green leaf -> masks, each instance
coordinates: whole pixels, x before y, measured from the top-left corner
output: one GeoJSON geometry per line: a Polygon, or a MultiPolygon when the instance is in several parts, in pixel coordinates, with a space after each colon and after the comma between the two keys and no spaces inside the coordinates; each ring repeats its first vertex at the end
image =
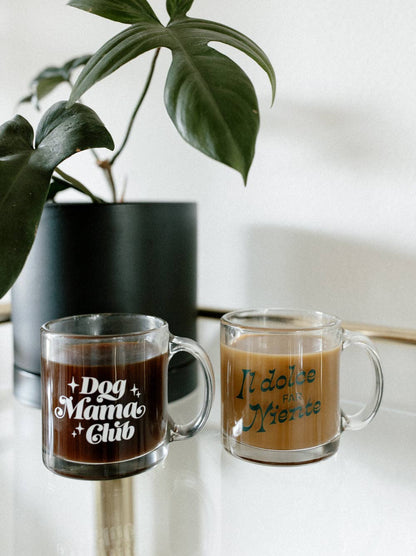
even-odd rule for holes
{"type": "Polygon", "coordinates": [[[47,200],[54,200],[57,194],[67,189],[74,189],[87,196],[95,203],[104,203],[104,200],[95,196],[86,188],[81,184],[74,181],[68,181],[57,176],[53,175],[50,184],[47,197],[47,200]]]}
{"type": "Polygon", "coordinates": [[[166,0],[166,6],[169,16],[173,19],[177,17],[185,16],[187,12],[188,12],[192,5],[194,0],[166,0]]]}
{"type": "Polygon", "coordinates": [[[31,95],[31,100],[35,106],[39,109],[39,101],[53,91],[56,87],[62,83],[67,82],[67,77],[62,68],[56,67],[48,67],[43,70],[32,80],[31,85],[32,94],[31,95]]]}
{"type": "Polygon", "coordinates": [[[2,216],[0,222],[0,298],[4,295],[13,284],[21,270],[32,245],[47,195],[52,174],[56,166],[74,153],[89,147],[101,147],[114,148],[112,138],[96,114],[86,106],[77,104],[68,109],[65,102],[60,102],[50,108],[40,122],[36,142],[36,148],[33,147],[33,129],[27,121],[19,115],[0,126],[0,212],[2,216]]]}
{"type": "Polygon", "coordinates": [[[36,83],[35,94],[37,100],[40,100],[46,96],[52,91],[60,84],[67,80],[61,75],[57,74],[46,77],[36,83]]]}
{"type": "Polygon", "coordinates": [[[72,59],[67,62],[61,67],[50,66],[44,69],[33,79],[30,85],[32,92],[20,100],[19,104],[26,102],[32,102],[39,110],[39,101],[50,93],[60,84],[64,82],[70,83],[73,71],[87,63],[91,56],[92,55],[83,55],[83,56],[72,59]]]}
{"type": "Polygon", "coordinates": [[[55,176],[52,176],[47,196],[47,201],[54,200],[57,194],[60,192],[64,191],[64,190],[72,188],[72,184],[69,182],[55,176]]]}
{"type": "MultiPolygon", "coordinates": [[[[0,163],[2,158],[23,156],[27,155],[28,146],[31,150],[33,144],[34,134],[32,127],[27,120],[19,115],[18,115],[1,126],[0,127],[0,163]]],[[[0,167],[0,173],[4,170],[5,166],[2,164],[0,167]]],[[[0,187],[3,187],[3,182],[0,182],[0,187]]]]}
{"type": "Polygon", "coordinates": [[[88,62],[91,57],[90,53],[89,55],[83,55],[79,57],[74,58],[65,63],[62,67],[62,69],[67,77],[68,81],[70,81],[73,71],[77,69],[81,66],[83,66],[88,62]]]}
{"type": "Polygon", "coordinates": [[[74,86],[69,100],[69,104],[76,102],[89,89],[97,82],[111,74],[124,64],[134,59],[144,53],[161,46],[169,46],[171,42],[170,38],[166,33],[165,27],[159,23],[140,23],[131,26],[124,30],[104,44],[91,58],[79,76],[74,86]]]}
{"type": "Polygon", "coordinates": [[[31,103],[33,99],[33,94],[31,93],[23,97],[18,101],[17,105],[19,105],[25,103],[31,103]]]}
{"type": "Polygon", "coordinates": [[[255,143],[259,127],[259,110],[254,89],[247,75],[229,58],[206,46],[198,54],[194,53],[191,59],[179,49],[174,51],[172,64],[167,79],[165,91],[165,105],[172,120],[182,137],[193,146],[210,157],[224,163],[240,172],[245,182],[254,156],[255,143]]]}
{"type": "Polygon", "coordinates": [[[53,165],[53,169],[63,160],[74,153],[91,148],[102,147],[113,149],[114,145],[112,138],[102,122],[94,111],[85,105],[75,104],[68,108],[65,102],[58,102],[47,111],[39,123],[36,135],[35,146],[41,157],[44,150],[51,150],[44,156],[53,156],[60,159],[58,163],[53,165]]]}
{"type": "Polygon", "coordinates": [[[112,20],[123,23],[136,23],[142,21],[158,21],[157,17],[147,1],[145,0],[69,0],[68,5],[100,16],[112,20]]]}
{"type": "Polygon", "coordinates": [[[258,103],[253,85],[241,68],[227,57],[207,45],[213,42],[222,42],[240,50],[252,58],[268,75],[272,89],[272,100],[274,100],[276,85],[275,73],[269,59],[259,46],[240,32],[218,23],[187,17],[186,13],[192,4],[192,0],[167,0],[167,8],[172,20],[165,28],[160,22],[146,22],[142,20],[126,29],[104,44],[92,57],[81,73],[73,89],[69,103],[77,101],[85,91],[126,63],[151,49],[165,47],[172,51],[172,63],[169,70],[165,87],[165,103],[168,113],[181,136],[197,149],[211,157],[226,164],[240,172],[245,182],[253,159],[259,124],[258,103]]]}
{"type": "Polygon", "coordinates": [[[189,38],[196,43],[197,38],[203,39],[205,44],[209,42],[221,42],[229,45],[241,51],[253,59],[268,75],[272,89],[272,104],[275,98],[276,88],[276,78],[274,69],[269,59],[262,49],[253,41],[250,38],[236,30],[222,24],[207,20],[192,18],[188,18],[169,24],[169,28],[175,32],[179,39],[185,39],[189,38]]]}

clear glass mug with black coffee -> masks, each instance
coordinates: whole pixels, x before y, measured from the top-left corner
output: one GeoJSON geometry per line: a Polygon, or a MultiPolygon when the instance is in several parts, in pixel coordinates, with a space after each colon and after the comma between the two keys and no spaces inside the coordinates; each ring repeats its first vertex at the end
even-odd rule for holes
{"type": "Polygon", "coordinates": [[[214,377],[211,363],[204,350],[195,341],[171,335],[166,321],[156,317],[134,314],[96,314],[69,317],[49,322],[41,327],[43,461],[47,468],[58,474],[74,478],[98,480],[122,478],[144,471],[166,458],[169,442],[191,437],[203,427],[209,415],[213,398],[214,377]],[[168,362],[178,351],[186,351],[201,362],[204,379],[204,392],[202,406],[193,420],[184,424],[175,424],[168,412],[168,362]]]}

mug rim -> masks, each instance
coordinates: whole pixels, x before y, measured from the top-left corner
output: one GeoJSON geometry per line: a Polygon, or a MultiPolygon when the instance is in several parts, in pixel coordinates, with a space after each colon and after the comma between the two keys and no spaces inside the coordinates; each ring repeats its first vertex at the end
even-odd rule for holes
{"type": "Polygon", "coordinates": [[[250,308],[234,310],[223,315],[220,320],[221,325],[226,325],[246,331],[255,332],[266,332],[270,334],[292,334],[337,329],[341,327],[341,319],[335,315],[315,310],[292,308],[284,308],[264,307],[262,308],[250,308]],[[277,319],[309,319],[310,324],[301,326],[301,325],[288,326],[282,325],[278,327],[277,322],[272,326],[272,318],[277,319]],[[254,324],[250,324],[250,320],[259,319],[269,319],[269,325],[254,324]]]}
{"type": "Polygon", "coordinates": [[[114,338],[124,338],[142,336],[168,327],[168,323],[162,318],[151,315],[138,313],[108,312],[106,313],[90,313],[77,315],[73,315],[50,320],[45,323],[41,326],[41,333],[51,335],[57,337],[80,339],[96,340],[114,338]],[[52,327],[58,324],[73,322],[80,320],[104,318],[114,318],[112,317],[135,318],[140,317],[146,319],[152,320],[154,325],[144,330],[139,330],[131,332],[126,332],[102,334],[86,334],[74,332],[68,332],[60,330],[53,330],[52,327]]]}

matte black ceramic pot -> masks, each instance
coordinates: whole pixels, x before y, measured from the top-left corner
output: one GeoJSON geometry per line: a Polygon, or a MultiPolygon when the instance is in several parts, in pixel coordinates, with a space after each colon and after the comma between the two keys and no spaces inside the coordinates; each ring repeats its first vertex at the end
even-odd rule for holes
{"type": "MultiPolygon", "coordinates": [[[[14,341],[14,392],[18,400],[40,407],[40,352],[39,329],[44,322],[65,316],[102,312],[130,312],[155,315],[166,319],[173,334],[192,338],[196,337],[196,294],[197,226],[196,205],[192,203],[143,203],[104,204],[48,204],[45,208],[33,247],[22,272],[12,290],[12,314],[14,341]]],[[[194,361],[185,354],[176,356],[171,362],[169,380],[169,401],[175,400],[189,393],[195,388],[197,382],[194,361]]]]}

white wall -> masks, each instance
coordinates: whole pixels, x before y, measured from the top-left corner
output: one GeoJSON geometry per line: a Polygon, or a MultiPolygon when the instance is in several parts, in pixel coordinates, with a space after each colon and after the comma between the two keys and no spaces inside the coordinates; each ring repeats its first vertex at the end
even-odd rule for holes
{"type": "MultiPolygon", "coordinates": [[[[412,327],[416,320],[416,296],[414,292],[416,273],[416,41],[415,37],[416,3],[412,0],[381,0],[372,3],[359,0],[228,0],[196,1],[190,15],[222,21],[250,35],[268,54],[277,71],[278,89],[276,104],[270,109],[270,86],[264,73],[242,55],[235,55],[255,82],[260,102],[262,123],[254,162],[246,189],[237,173],[199,154],[181,140],[163,110],[163,85],[171,54],[164,53],[129,147],[115,171],[119,180],[128,179],[127,199],[194,200],[199,203],[199,305],[223,308],[252,305],[302,305],[337,313],[344,319],[412,327]]],[[[14,115],[15,101],[26,92],[26,84],[44,65],[57,65],[74,56],[93,51],[123,26],[66,6],[64,0],[22,1],[0,4],[0,122],[14,115]]],[[[125,120],[142,86],[150,58],[146,57],[124,67],[85,96],[85,101],[97,111],[117,140],[123,133],[125,120]]],[[[85,180],[85,165],[90,159],[83,154],[73,159],[74,172],[85,180]]],[[[164,14],[164,1],[151,2],[158,14],[164,14]]],[[[35,122],[32,110],[25,106],[20,112],[35,122]]],[[[87,171],[90,180],[101,180],[97,170],[87,171]]],[[[66,98],[66,89],[61,89],[56,98],[66,98]]],[[[97,192],[103,194],[103,184],[98,181],[97,192]]]]}

